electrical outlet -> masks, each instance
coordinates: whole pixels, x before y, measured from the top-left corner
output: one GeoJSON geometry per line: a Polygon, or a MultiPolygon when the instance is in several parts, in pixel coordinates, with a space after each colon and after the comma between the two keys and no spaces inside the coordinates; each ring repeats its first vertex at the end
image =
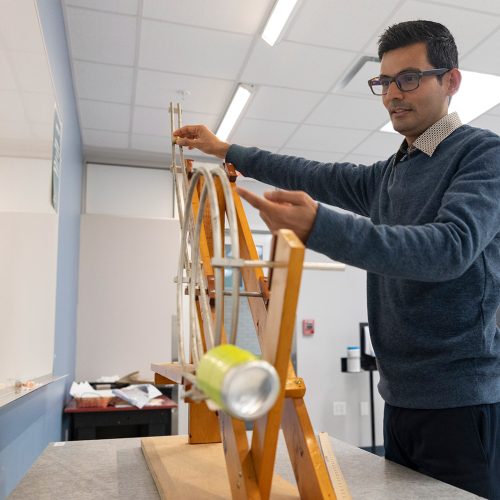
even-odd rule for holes
{"type": "Polygon", "coordinates": [[[342,416],[346,415],[346,402],[333,401],[333,412],[334,416],[342,416]]]}
{"type": "Polygon", "coordinates": [[[368,416],[369,414],[369,403],[365,401],[364,402],[360,402],[360,415],[363,416],[368,416]]]}

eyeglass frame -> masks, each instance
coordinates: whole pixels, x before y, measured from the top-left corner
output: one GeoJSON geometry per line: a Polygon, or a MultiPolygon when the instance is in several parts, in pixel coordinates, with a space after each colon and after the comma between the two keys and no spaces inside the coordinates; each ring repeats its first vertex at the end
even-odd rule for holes
{"type": "Polygon", "coordinates": [[[368,84],[373,94],[379,96],[385,95],[388,93],[390,85],[394,82],[400,91],[405,92],[410,92],[417,89],[420,85],[422,77],[427,76],[442,76],[447,72],[451,70],[451,68],[436,68],[438,69],[424,70],[425,71],[417,70],[404,70],[397,74],[393,77],[386,77],[389,81],[386,92],[379,94],[375,93],[372,86],[372,82],[376,80],[380,80],[381,76],[375,77],[368,80],[368,84]],[[401,88],[401,84],[399,83],[398,78],[403,75],[408,73],[412,74],[418,74],[418,79],[417,86],[410,90],[405,90],[401,88]]]}

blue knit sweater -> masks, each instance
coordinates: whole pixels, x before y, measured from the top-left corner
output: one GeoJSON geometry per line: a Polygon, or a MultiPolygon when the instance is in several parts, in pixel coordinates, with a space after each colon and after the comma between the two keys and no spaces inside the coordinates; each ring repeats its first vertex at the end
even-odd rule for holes
{"type": "Polygon", "coordinates": [[[395,156],[370,166],[358,166],[348,163],[323,163],[269,153],[258,149],[232,145],[226,157],[243,174],[284,189],[305,191],[318,201],[345,209],[358,215],[333,210],[320,205],[307,246],[336,260],[367,270],[368,315],[373,345],[377,358],[380,375],[379,391],[385,401],[394,406],[425,409],[453,407],[500,402],[500,332],[496,325],[495,314],[500,302],[500,138],[491,132],[463,125],[442,142],[431,157],[416,149],[406,160],[395,163],[395,156]]]}

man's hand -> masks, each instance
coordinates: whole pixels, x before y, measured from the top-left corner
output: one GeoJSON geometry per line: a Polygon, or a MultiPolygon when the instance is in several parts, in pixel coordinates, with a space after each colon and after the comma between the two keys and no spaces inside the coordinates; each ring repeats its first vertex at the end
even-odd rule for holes
{"type": "Polygon", "coordinates": [[[271,191],[264,193],[264,198],[260,197],[249,191],[239,187],[237,187],[238,194],[259,211],[260,216],[272,232],[285,228],[293,230],[301,241],[305,243],[310,233],[315,220],[319,204],[304,192],[300,191],[271,191]]]}
{"type": "Polygon", "coordinates": [[[229,148],[229,144],[222,141],[204,125],[187,125],[173,132],[174,139],[179,146],[186,146],[190,149],[196,148],[207,154],[213,155],[219,158],[224,159],[229,148]]]}

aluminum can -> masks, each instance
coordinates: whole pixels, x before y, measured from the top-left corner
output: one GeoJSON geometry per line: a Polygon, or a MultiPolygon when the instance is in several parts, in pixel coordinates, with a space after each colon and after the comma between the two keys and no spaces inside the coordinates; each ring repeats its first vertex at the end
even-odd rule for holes
{"type": "Polygon", "coordinates": [[[218,406],[234,417],[244,420],[254,420],[266,414],[272,407],[276,401],[280,390],[280,383],[278,375],[274,367],[269,363],[260,359],[252,353],[231,344],[222,344],[205,353],[198,365],[196,373],[196,386],[218,406]]]}

